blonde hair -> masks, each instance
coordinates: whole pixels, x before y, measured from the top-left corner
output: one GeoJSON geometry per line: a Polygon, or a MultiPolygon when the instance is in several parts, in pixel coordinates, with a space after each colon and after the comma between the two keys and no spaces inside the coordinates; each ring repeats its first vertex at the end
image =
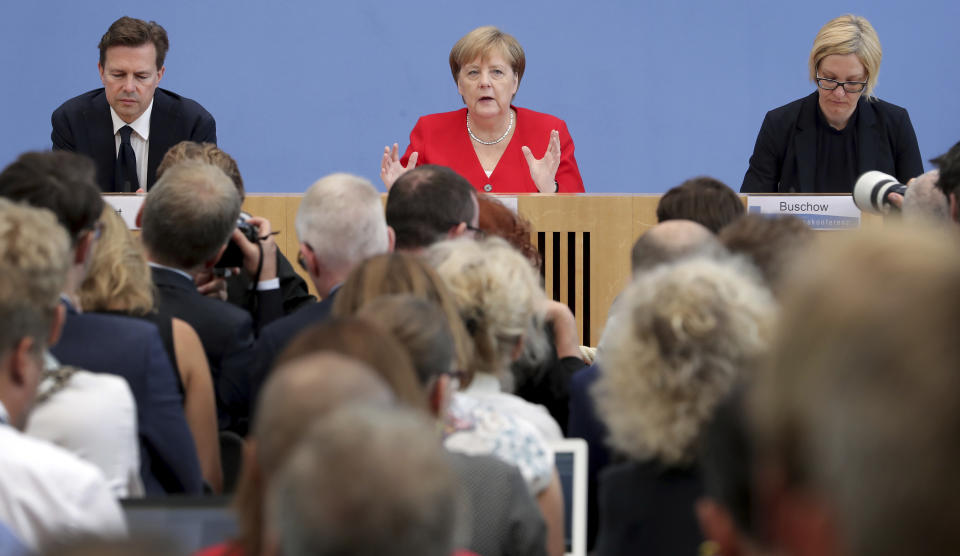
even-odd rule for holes
{"type": "Polygon", "coordinates": [[[523,341],[525,359],[534,361],[542,359],[548,348],[542,326],[542,319],[546,296],[536,272],[525,257],[500,238],[494,237],[479,242],[464,238],[440,242],[427,249],[426,256],[449,287],[475,347],[473,371],[496,375],[509,386],[509,368],[517,342],[523,341]]]}
{"type": "Polygon", "coordinates": [[[497,50],[510,65],[517,77],[517,85],[521,82],[525,67],[525,54],[519,42],[512,36],[499,30],[493,26],[482,26],[473,30],[457,41],[450,53],[449,63],[454,81],[458,83],[460,68],[478,58],[485,58],[497,50]]]}
{"type": "Polygon", "coordinates": [[[870,23],[865,17],[847,14],[831,20],[822,27],[814,40],[809,59],[809,75],[812,82],[816,82],[817,73],[821,60],[830,55],[840,55],[855,54],[865,68],[867,84],[863,94],[870,99],[874,99],[873,92],[876,85],[882,57],[882,50],[878,35],[870,23]]]}
{"type": "Polygon", "coordinates": [[[202,143],[186,140],[174,145],[167,151],[156,170],[156,178],[159,179],[167,169],[185,160],[197,160],[220,168],[234,184],[241,198],[245,197],[244,183],[237,164],[234,158],[224,151],[220,149],[213,143],[202,143]]]}
{"type": "Polygon", "coordinates": [[[610,331],[601,360],[602,372],[592,391],[599,415],[609,428],[609,445],[637,460],[656,459],[669,466],[692,463],[698,434],[716,406],[767,347],[774,307],[772,297],[744,264],[733,260],[720,261],[706,258],[693,258],[662,266],[638,277],[624,293],[621,324],[610,331]]]}
{"type": "Polygon", "coordinates": [[[106,205],[101,217],[102,227],[101,235],[95,246],[88,271],[78,293],[81,306],[86,311],[120,311],[136,314],[147,314],[153,310],[155,298],[150,270],[143,248],[140,243],[127,228],[126,224],[110,205],[106,205]]]}

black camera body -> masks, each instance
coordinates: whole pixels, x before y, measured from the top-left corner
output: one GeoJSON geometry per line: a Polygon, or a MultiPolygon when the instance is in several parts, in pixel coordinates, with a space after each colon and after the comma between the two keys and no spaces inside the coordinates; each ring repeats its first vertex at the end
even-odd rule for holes
{"type": "MultiPolygon", "coordinates": [[[[239,246],[231,239],[223,254],[216,264],[215,268],[227,268],[242,267],[244,258],[243,253],[239,246]]],[[[255,243],[259,242],[259,233],[257,228],[253,225],[249,223],[241,217],[238,221],[237,228],[250,242],[255,243]]]]}

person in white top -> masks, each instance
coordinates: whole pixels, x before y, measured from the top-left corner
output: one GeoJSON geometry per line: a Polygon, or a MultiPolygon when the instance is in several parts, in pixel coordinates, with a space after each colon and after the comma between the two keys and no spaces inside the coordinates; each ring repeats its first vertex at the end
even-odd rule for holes
{"type": "Polygon", "coordinates": [[[65,315],[59,299],[67,274],[69,242],[66,234],[49,211],[31,208],[0,199],[0,280],[0,437],[0,520],[32,551],[60,538],[82,535],[116,536],[125,534],[124,517],[102,474],[92,465],[49,443],[28,437],[21,432],[34,401],[42,374],[44,349],[58,337],[65,315]]]}

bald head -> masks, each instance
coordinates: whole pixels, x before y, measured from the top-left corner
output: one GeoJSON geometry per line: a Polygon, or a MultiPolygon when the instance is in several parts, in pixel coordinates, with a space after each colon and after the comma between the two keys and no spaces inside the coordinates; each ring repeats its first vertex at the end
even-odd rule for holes
{"type": "Polygon", "coordinates": [[[288,454],[317,418],[323,417],[348,404],[365,404],[379,406],[391,406],[394,399],[391,388],[373,371],[366,365],[353,359],[329,352],[321,352],[293,360],[276,368],[263,389],[253,429],[258,445],[258,460],[268,474],[282,464],[288,454]]]}
{"type": "Polygon", "coordinates": [[[694,255],[701,255],[711,257],[718,257],[724,254],[725,250],[711,231],[701,224],[688,220],[668,220],[649,229],[636,241],[631,252],[631,265],[634,276],[658,265],[694,255]]]}

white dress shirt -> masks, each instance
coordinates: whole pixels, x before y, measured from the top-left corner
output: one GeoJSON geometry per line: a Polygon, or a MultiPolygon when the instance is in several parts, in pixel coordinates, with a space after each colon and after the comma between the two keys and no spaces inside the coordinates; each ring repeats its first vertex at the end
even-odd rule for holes
{"type": "Polygon", "coordinates": [[[96,467],[47,442],[24,435],[6,423],[6,411],[0,403],[0,409],[4,422],[0,427],[0,521],[7,525],[30,550],[37,550],[49,542],[65,536],[92,535],[114,537],[126,535],[126,527],[123,513],[102,475],[96,467]]]}
{"type": "Polygon", "coordinates": [[[531,403],[513,394],[502,392],[499,380],[493,375],[485,373],[477,373],[469,385],[462,393],[466,396],[471,397],[487,404],[504,413],[525,421],[533,425],[548,442],[563,440],[563,434],[560,427],[544,406],[531,403]]]}
{"type": "MultiPolygon", "coordinates": [[[[114,496],[118,498],[143,497],[144,491],[139,472],[140,468],[136,404],[126,380],[117,376],[77,370],[64,385],[46,400],[36,405],[30,415],[25,430],[27,435],[49,441],[97,467],[105,477],[114,496]]],[[[39,391],[44,393],[54,386],[52,380],[46,378],[41,383],[39,391]]],[[[54,359],[55,369],[60,366],[54,359]]]]}
{"type": "Polygon", "coordinates": [[[121,140],[119,131],[123,126],[128,125],[133,129],[131,136],[131,145],[137,161],[137,175],[140,188],[146,191],[148,172],[147,168],[149,147],[150,121],[153,100],[141,116],[133,122],[128,124],[122,120],[111,106],[110,110],[115,138],[115,156],[119,151],[121,140]]]}

